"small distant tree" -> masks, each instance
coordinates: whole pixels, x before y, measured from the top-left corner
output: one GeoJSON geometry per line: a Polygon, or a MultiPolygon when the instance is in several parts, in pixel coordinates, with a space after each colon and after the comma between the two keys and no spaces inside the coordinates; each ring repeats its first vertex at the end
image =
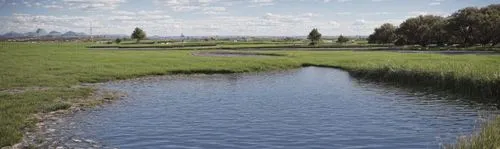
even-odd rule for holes
{"type": "Polygon", "coordinates": [[[311,41],[310,44],[311,45],[315,45],[319,44],[319,42],[321,38],[322,34],[320,33],[319,32],[317,28],[314,28],[309,34],[307,38],[308,39],[311,41]]]}
{"type": "Polygon", "coordinates": [[[180,35],[182,43],[184,43],[185,40],[185,36],[182,32],[181,35],[180,35]]]}
{"type": "Polygon", "coordinates": [[[36,35],[38,36],[40,36],[47,33],[46,32],[44,29],[40,29],[40,28],[36,30],[36,35]]]}
{"type": "Polygon", "coordinates": [[[139,41],[146,38],[146,33],[141,29],[137,27],[136,27],[131,36],[132,39],[136,39],[137,41],[137,43],[141,42],[139,41]]]}
{"type": "Polygon", "coordinates": [[[114,40],[116,41],[115,42],[116,44],[120,44],[122,41],[122,39],[118,38],[114,40]]]}
{"type": "Polygon", "coordinates": [[[337,40],[336,42],[339,43],[345,43],[349,41],[350,39],[346,37],[345,37],[342,35],[340,35],[337,40]]]}

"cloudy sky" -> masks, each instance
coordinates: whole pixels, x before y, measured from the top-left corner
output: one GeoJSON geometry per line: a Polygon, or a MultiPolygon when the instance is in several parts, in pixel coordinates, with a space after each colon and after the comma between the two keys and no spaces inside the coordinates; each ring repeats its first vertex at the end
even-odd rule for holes
{"type": "Polygon", "coordinates": [[[271,35],[276,36],[281,35],[286,36],[305,35],[313,28],[317,28],[325,35],[366,35],[371,33],[373,28],[386,22],[398,24],[406,18],[423,14],[432,14],[446,16],[459,9],[469,6],[484,6],[489,4],[498,3],[498,0],[0,0],[0,34],[12,31],[21,32],[33,31],[37,28],[43,28],[49,31],[53,30],[62,32],[73,31],[89,33],[91,23],[95,34],[130,34],[134,27],[142,27],[149,35],[172,36],[177,36],[183,33],[188,36],[207,35],[271,35]]]}

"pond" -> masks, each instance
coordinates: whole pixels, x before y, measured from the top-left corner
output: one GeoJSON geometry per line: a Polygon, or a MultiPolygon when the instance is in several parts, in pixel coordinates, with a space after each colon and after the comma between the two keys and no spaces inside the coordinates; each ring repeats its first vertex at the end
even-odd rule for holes
{"type": "Polygon", "coordinates": [[[92,110],[80,112],[69,118],[72,124],[65,135],[75,137],[97,140],[105,147],[130,148],[214,148],[247,149],[264,148],[373,148],[389,149],[412,148],[438,148],[445,143],[454,143],[459,136],[471,134],[478,127],[482,115],[495,112],[495,106],[476,103],[469,100],[398,88],[385,85],[360,81],[349,76],[347,72],[328,68],[306,67],[301,69],[279,72],[220,75],[199,75],[140,79],[106,83],[103,87],[121,91],[128,93],[128,97],[115,103],[92,110]]]}

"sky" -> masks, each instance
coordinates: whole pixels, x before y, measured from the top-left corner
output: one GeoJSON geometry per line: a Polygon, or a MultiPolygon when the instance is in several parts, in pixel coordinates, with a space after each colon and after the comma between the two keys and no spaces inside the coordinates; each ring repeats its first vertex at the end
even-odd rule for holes
{"type": "Polygon", "coordinates": [[[0,0],[0,35],[11,31],[20,32],[34,32],[38,27],[50,31],[64,32],[68,31],[83,32],[89,34],[92,26],[92,34],[130,34],[135,27],[141,27],[148,35],[169,36],[180,36],[181,33],[187,36],[223,36],[228,35],[251,36],[305,36],[313,28],[318,28],[321,33],[326,36],[347,35],[368,35],[373,32],[374,28],[384,23],[392,23],[397,25],[410,17],[428,14],[447,16],[459,9],[471,6],[480,7],[500,2],[500,0],[0,0]]]}

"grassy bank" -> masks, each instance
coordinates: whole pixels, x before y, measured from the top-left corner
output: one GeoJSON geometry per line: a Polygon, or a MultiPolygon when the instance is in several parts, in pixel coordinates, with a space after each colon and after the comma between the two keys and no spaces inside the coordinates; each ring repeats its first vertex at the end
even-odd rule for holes
{"type": "Polygon", "coordinates": [[[469,137],[462,138],[459,140],[457,144],[447,146],[446,148],[455,149],[498,149],[500,146],[500,117],[486,124],[481,129],[476,135],[469,137]]]}
{"type": "Polygon", "coordinates": [[[59,44],[52,44],[0,43],[0,94],[0,146],[10,145],[19,141],[23,129],[33,125],[28,119],[32,114],[66,108],[76,99],[82,99],[89,96],[93,90],[88,88],[70,88],[81,83],[91,83],[153,75],[160,75],[186,73],[232,73],[274,70],[296,68],[306,65],[313,65],[344,68],[353,74],[365,77],[404,83],[432,85],[442,88],[451,88],[457,92],[485,97],[498,98],[500,86],[500,56],[455,55],[423,54],[408,54],[389,52],[318,51],[271,51],[267,52],[285,56],[265,57],[217,57],[195,56],[188,50],[151,51],[121,50],[89,50],[85,44],[78,45],[69,43],[59,44]]]}
{"type": "Polygon", "coordinates": [[[217,44],[215,43],[177,43],[173,44],[118,44],[100,45],[93,45],[87,47],[89,48],[173,48],[192,47],[206,47],[217,46],[217,44]]]}
{"type": "Polygon", "coordinates": [[[292,49],[294,48],[299,49],[310,49],[331,48],[371,48],[390,47],[394,47],[390,45],[368,44],[359,45],[355,44],[323,44],[314,46],[310,46],[302,43],[298,44],[284,43],[277,44],[271,43],[218,43],[212,42],[214,43],[206,42],[208,43],[198,42],[193,43],[175,43],[166,45],[154,44],[119,44],[97,45],[92,45],[87,48],[132,48],[136,49],[145,48],[170,49],[206,49],[204,50],[215,49],[237,50],[246,49],[275,49],[273,50],[292,49]]]}

